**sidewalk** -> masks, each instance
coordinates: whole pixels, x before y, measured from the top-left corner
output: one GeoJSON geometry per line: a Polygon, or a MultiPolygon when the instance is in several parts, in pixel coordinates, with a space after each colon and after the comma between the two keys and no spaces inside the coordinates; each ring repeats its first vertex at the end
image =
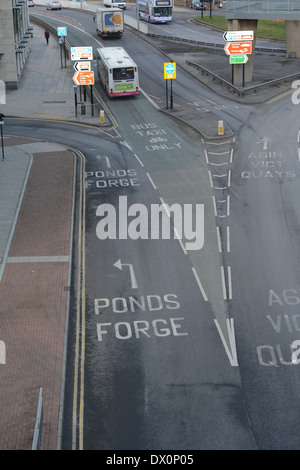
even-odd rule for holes
{"type": "Polygon", "coordinates": [[[43,450],[56,449],[64,352],[65,329],[68,313],[69,271],[71,260],[71,237],[74,171],[74,156],[70,151],[56,145],[19,138],[7,137],[5,141],[5,161],[0,162],[0,188],[1,202],[0,221],[1,243],[0,286],[0,339],[6,344],[6,364],[0,364],[0,400],[1,404],[0,425],[0,450],[31,450],[38,403],[39,389],[43,387],[44,409],[43,450]]]}
{"type": "Polygon", "coordinates": [[[68,121],[69,120],[97,125],[99,124],[99,115],[92,117],[87,111],[86,115],[81,115],[79,109],[76,118],[75,113],[74,84],[72,78],[73,72],[68,62],[64,65],[64,57],[61,58],[60,47],[55,38],[51,36],[47,45],[44,35],[44,30],[32,23],[34,30],[34,35],[32,43],[31,51],[27,60],[19,86],[18,90],[7,90],[6,95],[6,105],[2,105],[2,111],[5,116],[32,117],[37,119],[43,118],[68,121]]]}
{"type": "MultiPolygon", "coordinates": [[[[0,450],[30,450],[32,447],[40,387],[43,387],[44,426],[43,431],[43,450],[55,450],[57,446],[57,436],[61,398],[62,373],[64,362],[65,327],[67,326],[72,242],[74,168],[74,157],[72,152],[59,145],[28,138],[4,136],[4,160],[0,159],[0,339],[5,345],[5,364],[2,355],[0,366],[0,400],[1,404],[0,423],[0,450]]],[[[0,109],[6,116],[39,117],[46,115],[56,119],[70,119],[74,113],[73,102],[73,88],[69,70],[60,68],[58,43],[51,38],[48,47],[43,37],[43,30],[35,27],[32,49],[18,90],[7,92],[7,104],[0,109]]]]}

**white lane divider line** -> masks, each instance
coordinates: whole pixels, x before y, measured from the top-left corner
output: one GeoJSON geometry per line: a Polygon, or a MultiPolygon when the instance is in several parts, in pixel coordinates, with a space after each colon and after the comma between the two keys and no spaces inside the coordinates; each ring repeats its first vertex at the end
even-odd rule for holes
{"type": "Polygon", "coordinates": [[[152,179],[150,175],[148,174],[150,173],[146,173],[150,182],[152,185],[154,189],[158,189],[157,188],[152,179]]]}
{"type": "Polygon", "coordinates": [[[208,301],[208,298],[205,292],[201,282],[199,278],[195,268],[193,267],[192,266],[192,270],[194,274],[196,281],[200,290],[204,300],[207,301],[208,301]]]}

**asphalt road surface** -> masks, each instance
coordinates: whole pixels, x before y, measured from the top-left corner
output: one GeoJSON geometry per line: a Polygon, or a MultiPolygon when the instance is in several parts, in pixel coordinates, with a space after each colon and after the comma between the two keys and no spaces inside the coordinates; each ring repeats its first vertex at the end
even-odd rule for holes
{"type": "MultiPolygon", "coordinates": [[[[74,275],[79,287],[74,289],[63,448],[119,450],[160,449],[298,449],[300,444],[299,421],[299,279],[299,140],[298,110],[289,95],[265,104],[239,107],[206,89],[181,71],[176,84],[178,105],[192,110],[201,103],[211,113],[226,121],[233,131],[232,138],[204,141],[197,132],[156,110],[163,97],[163,90],[155,71],[147,82],[150,63],[154,72],[164,58],[149,45],[134,44],[135,36],[127,33],[126,45],[141,67],[144,91],[152,96],[156,107],[144,95],[126,100],[105,100],[118,124],[108,133],[88,130],[79,133],[67,126],[55,132],[43,125],[34,130],[37,137],[68,143],[82,152],[81,164],[86,177],[84,181],[79,178],[81,194],[77,207],[82,229],[74,275]],[[151,209],[163,201],[170,206],[178,202],[182,211],[190,207],[194,217],[204,209],[204,244],[197,250],[187,249],[188,232],[182,240],[153,238],[151,209]],[[121,230],[131,222],[131,237],[121,230]],[[133,239],[138,231],[144,231],[144,238],[133,239]],[[74,352],[78,345],[80,352],[78,360],[74,352]],[[105,224],[98,223],[109,213],[105,224]]],[[[31,132],[21,124],[10,131],[21,134],[31,132]]]]}

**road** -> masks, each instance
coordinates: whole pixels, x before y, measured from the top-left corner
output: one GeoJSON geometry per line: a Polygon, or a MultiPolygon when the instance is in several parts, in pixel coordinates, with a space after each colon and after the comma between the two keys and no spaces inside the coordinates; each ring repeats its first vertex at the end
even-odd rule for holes
{"type": "MultiPolygon", "coordinates": [[[[178,75],[176,105],[192,110],[201,103],[211,113],[226,121],[233,131],[233,138],[204,141],[195,131],[159,112],[144,95],[126,101],[106,101],[118,123],[112,135],[60,130],[54,140],[70,144],[84,154],[86,185],[81,209],[83,226],[80,255],[82,283],[73,300],[74,322],[71,326],[71,342],[66,397],[63,448],[139,450],[144,449],[299,449],[299,377],[298,368],[300,291],[299,286],[299,126],[297,122],[298,110],[288,95],[263,105],[234,107],[233,103],[207,90],[182,71],[178,75]],[[171,205],[176,203],[189,205],[195,211],[197,204],[204,207],[204,246],[195,250],[187,250],[188,237],[166,240],[152,237],[151,226],[143,226],[145,218],[130,220],[132,237],[114,237],[114,209],[124,208],[117,219],[120,224],[126,209],[123,201],[136,217],[138,209],[149,216],[152,207],[162,202],[171,205]],[[101,210],[112,210],[104,230],[111,230],[111,239],[105,239],[100,221],[101,210]],[[80,346],[80,360],[74,357],[74,345],[80,346]],[[144,239],[133,239],[138,231],[144,231],[144,239]]],[[[149,71],[158,69],[165,58],[129,32],[123,42],[140,66],[142,86],[158,106],[162,102],[164,90],[158,75],[149,71]]],[[[45,127],[36,130],[38,138],[54,139],[52,131],[45,127]]],[[[12,132],[27,132],[16,126],[12,132]]]]}

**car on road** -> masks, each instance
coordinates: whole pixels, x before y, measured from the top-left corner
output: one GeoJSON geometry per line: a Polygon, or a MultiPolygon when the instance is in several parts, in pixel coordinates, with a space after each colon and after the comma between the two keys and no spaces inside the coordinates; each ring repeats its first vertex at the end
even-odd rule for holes
{"type": "Polygon", "coordinates": [[[204,2],[202,2],[198,0],[192,0],[191,3],[190,7],[193,9],[200,10],[206,10],[206,3],[204,2]]]}
{"type": "Polygon", "coordinates": [[[34,1],[32,0],[27,0],[27,3],[28,7],[34,7],[34,1]]]}
{"type": "Polygon", "coordinates": [[[54,1],[47,3],[46,8],[48,10],[61,10],[62,8],[61,3],[58,1],[54,1]]]}
{"type": "Polygon", "coordinates": [[[120,8],[125,10],[127,6],[126,1],[118,0],[103,0],[103,3],[105,7],[113,7],[120,8]]]}

